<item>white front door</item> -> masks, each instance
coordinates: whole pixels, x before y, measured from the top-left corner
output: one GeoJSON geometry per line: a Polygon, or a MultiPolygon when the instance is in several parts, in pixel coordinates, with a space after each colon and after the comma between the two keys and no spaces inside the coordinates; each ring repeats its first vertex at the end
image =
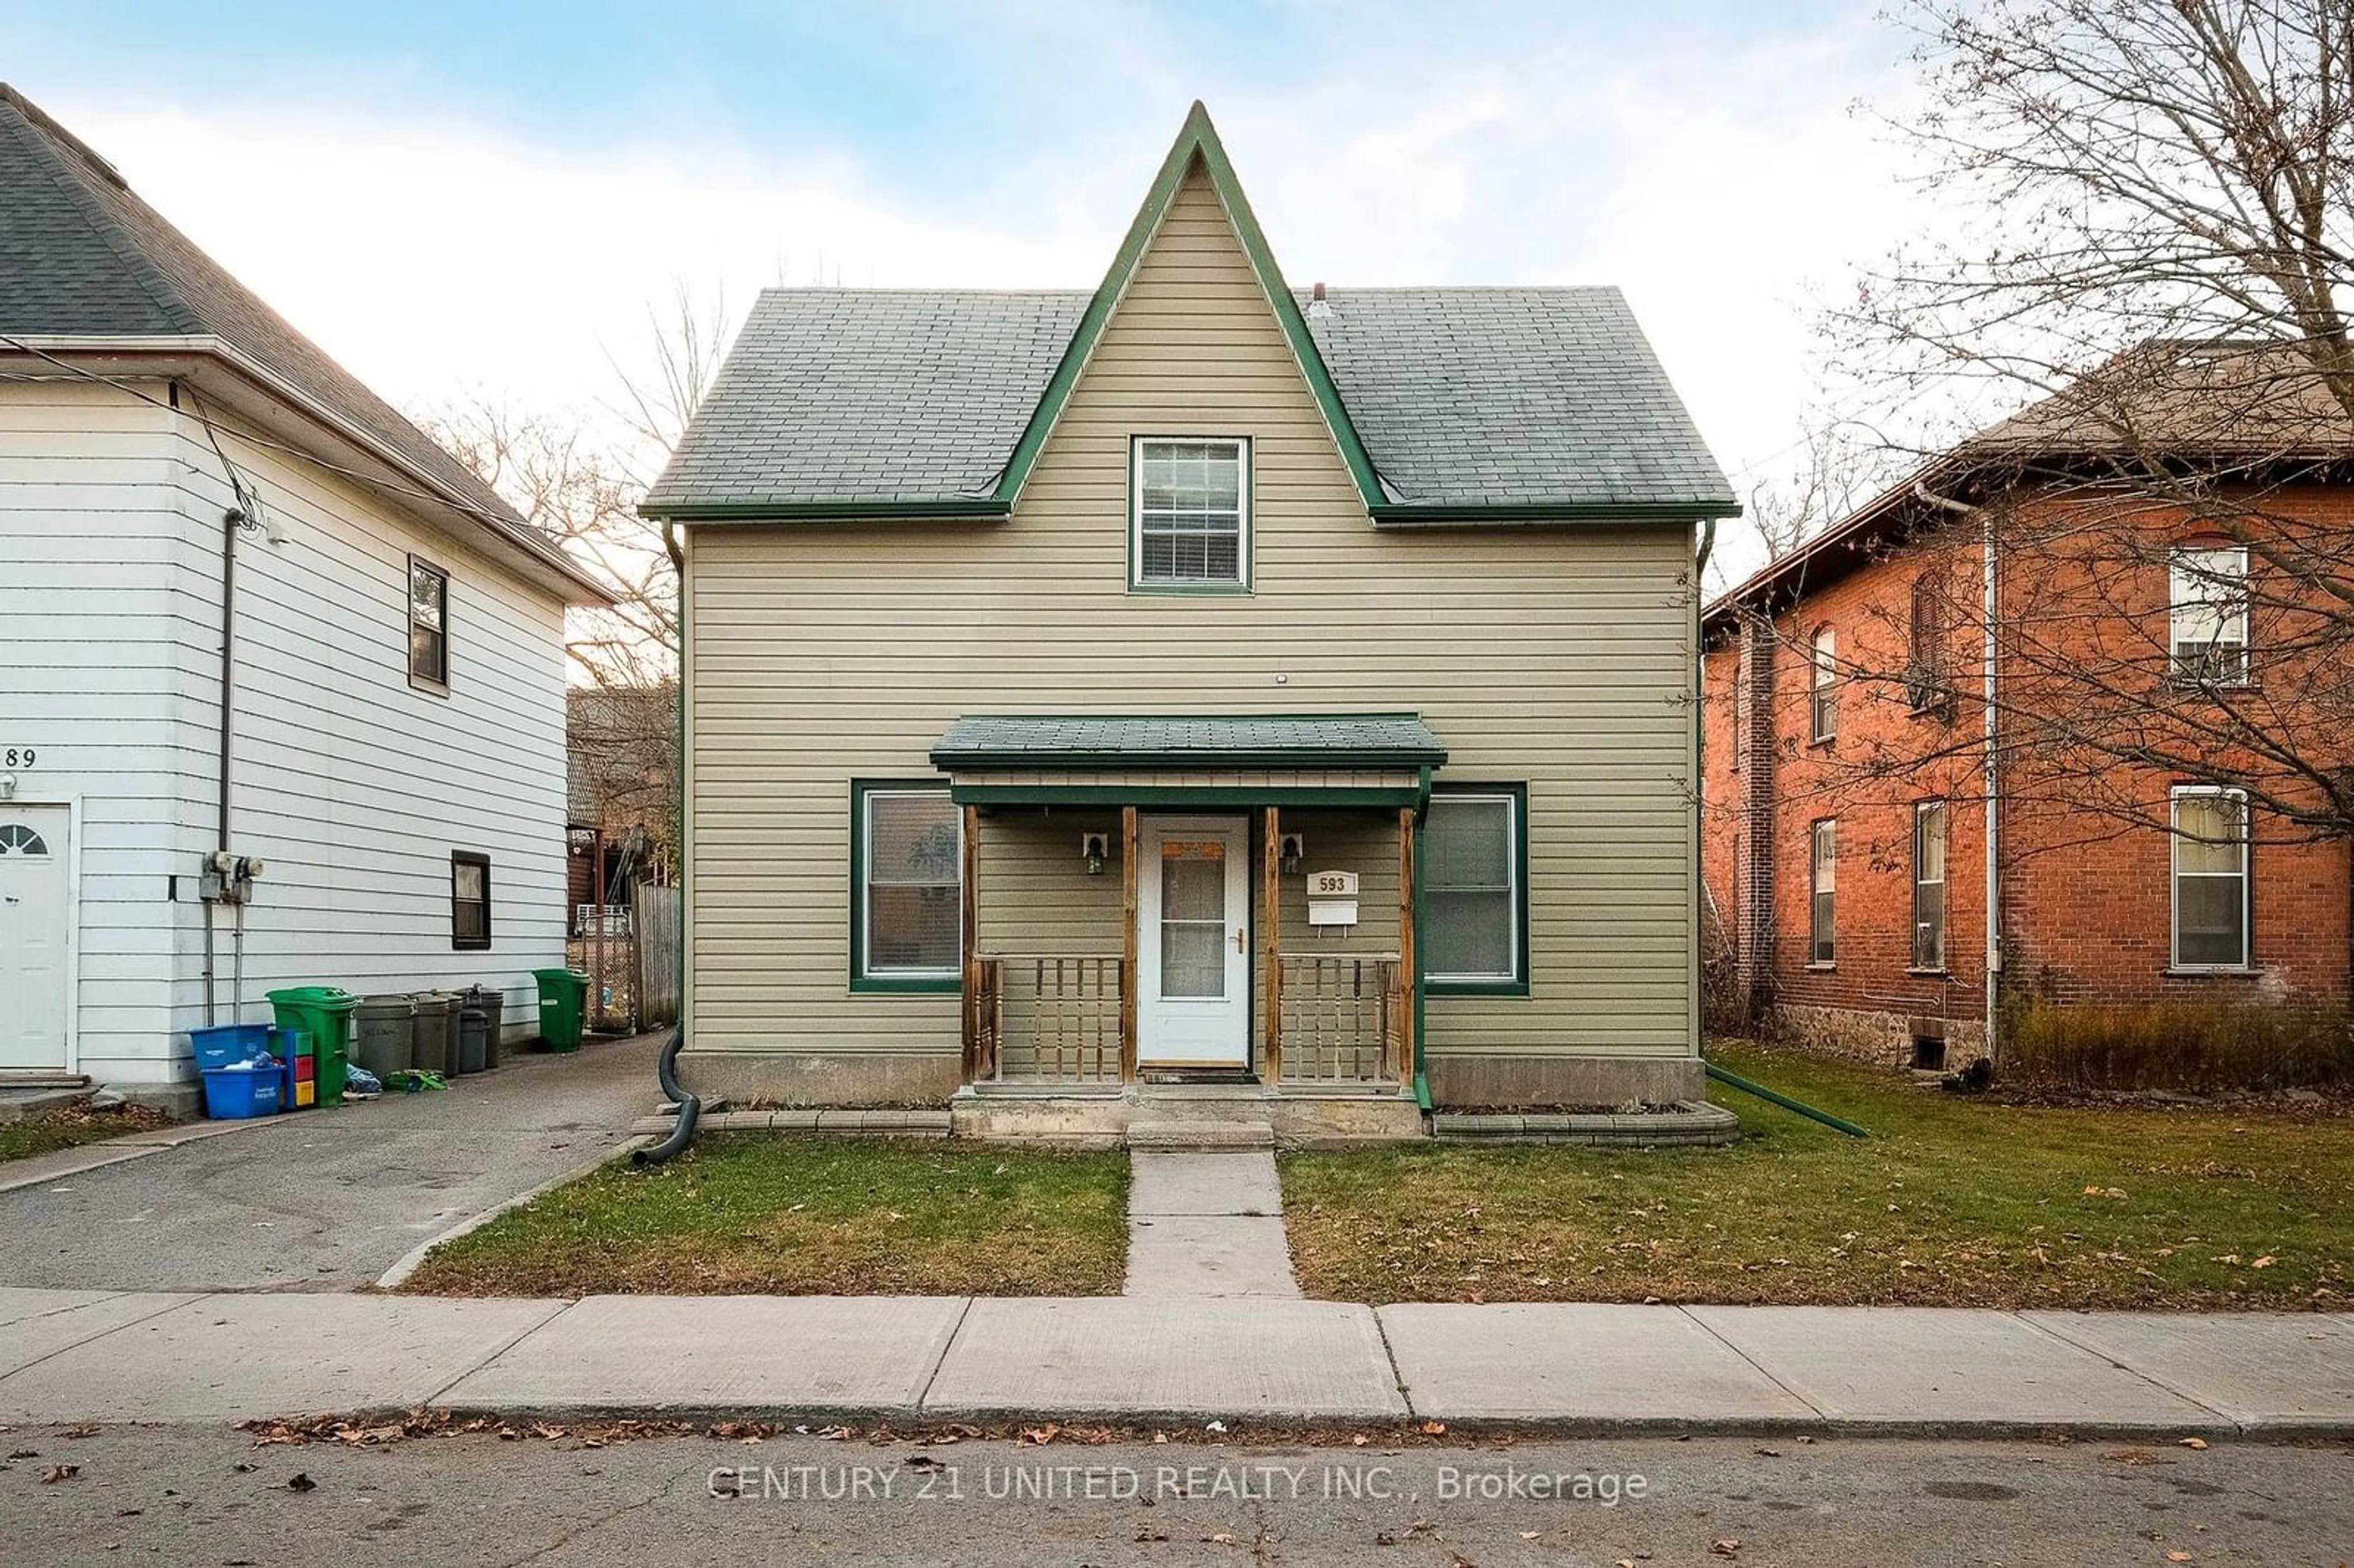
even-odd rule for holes
{"type": "Polygon", "coordinates": [[[1247,1067],[1250,1059],[1247,823],[1239,818],[1150,818],[1140,824],[1139,998],[1140,1060],[1147,1065],[1247,1067]]]}
{"type": "Polygon", "coordinates": [[[73,914],[69,905],[68,809],[61,806],[17,806],[0,802],[0,1070],[61,1070],[67,1065],[68,948],[73,914]]]}

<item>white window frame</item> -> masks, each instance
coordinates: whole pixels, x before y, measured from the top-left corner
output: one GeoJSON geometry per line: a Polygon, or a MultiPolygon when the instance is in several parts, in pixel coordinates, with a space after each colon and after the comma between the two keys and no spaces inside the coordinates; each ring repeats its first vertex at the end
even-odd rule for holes
{"type": "Polygon", "coordinates": [[[1817,629],[1809,641],[1809,741],[1819,743],[1835,740],[1837,734],[1837,698],[1838,677],[1835,630],[1826,624],[1817,629]]]}
{"type": "Polygon", "coordinates": [[[2221,687],[2247,685],[2251,679],[2249,553],[2245,546],[2228,545],[2180,545],[2168,553],[2168,668],[2175,680],[2221,687]],[[2211,673],[2215,654],[2227,648],[2237,648],[2237,668],[2225,673],[2211,673]],[[2236,557],[2236,565],[2190,565],[2191,557],[2236,557]],[[2237,578],[2237,593],[2229,592],[2228,579],[2237,578]]]}
{"type": "Polygon", "coordinates": [[[1917,972],[1938,973],[1946,971],[1948,959],[1951,821],[1946,800],[1923,800],[1914,803],[1913,847],[1913,935],[1911,968],[1917,972]],[[1924,888],[1933,886],[1938,890],[1937,948],[1934,962],[1925,962],[1922,948],[1922,900],[1924,888]],[[1940,875],[1933,881],[1923,876],[1925,828],[1933,816],[1938,824],[1940,875]]]}
{"type": "Polygon", "coordinates": [[[1134,591],[1173,593],[1231,593],[1249,591],[1253,581],[1252,442],[1248,437],[1155,434],[1131,437],[1129,459],[1129,586],[1134,591]],[[1238,467],[1236,502],[1237,525],[1236,576],[1231,579],[1150,578],[1145,576],[1143,461],[1147,446],[1194,444],[1234,449],[1238,467]]]}
{"type": "MultiPolygon", "coordinates": [[[[1451,788],[1432,794],[1432,810],[1448,804],[1502,804],[1506,881],[1501,890],[1506,895],[1509,919],[1506,965],[1501,970],[1457,972],[1425,969],[1425,982],[1445,987],[1479,988],[1519,987],[1526,983],[1522,957],[1527,948],[1522,928],[1527,896],[1521,850],[1522,842],[1522,798],[1513,790],[1451,788]]],[[[1423,868],[1425,896],[1434,891],[1426,863],[1423,868]]],[[[1476,887],[1465,890],[1492,894],[1494,888],[1476,887]]]]}
{"type": "MultiPolygon", "coordinates": [[[[2251,845],[2253,824],[2245,790],[2212,785],[2179,785],[2169,790],[2169,844],[2170,969],[2185,972],[2242,973],[2253,967],[2253,884],[2251,845]],[[2219,963],[2185,961],[2181,954],[2181,885],[2185,874],[2179,866],[2183,835],[2179,821],[2181,800],[2191,797],[2232,799],[2240,807],[2242,834],[2239,840],[2239,868],[2235,874],[2240,885],[2241,952],[2236,960],[2219,963]]],[[[2227,874],[2190,873],[2193,877],[2216,878],[2227,874]]]]}
{"type": "MultiPolygon", "coordinates": [[[[950,885],[956,887],[961,906],[964,856],[964,818],[962,810],[955,810],[948,789],[910,785],[866,785],[860,788],[854,831],[860,835],[858,870],[853,891],[859,938],[859,963],[852,973],[854,983],[888,985],[897,982],[963,981],[962,955],[944,967],[885,966],[875,962],[872,922],[872,890],[875,885],[873,831],[874,803],[877,799],[919,798],[949,802],[957,838],[956,874],[950,885]]],[[[936,886],[939,884],[885,884],[889,885],[936,886]]]]}
{"type": "Polygon", "coordinates": [[[1809,927],[1808,968],[1831,968],[1836,966],[1837,818],[1816,819],[1809,825],[1809,927]],[[1828,867],[1821,851],[1822,839],[1829,838],[1829,851],[1828,867]],[[1822,901],[1827,895],[1829,899],[1829,919],[1825,919],[1822,901]],[[1829,874],[1826,886],[1824,874],[1827,868],[1829,874]]]}

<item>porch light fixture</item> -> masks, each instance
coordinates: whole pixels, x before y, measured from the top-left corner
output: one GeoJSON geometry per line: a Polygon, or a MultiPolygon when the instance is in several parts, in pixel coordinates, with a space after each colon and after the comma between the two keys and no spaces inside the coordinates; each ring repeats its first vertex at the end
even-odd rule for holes
{"type": "Polygon", "coordinates": [[[1087,832],[1082,834],[1082,850],[1087,874],[1092,876],[1101,874],[1105,868],[1108,853],[1108,834],[1101,832],[1087,832]]]}
{"type": "Polygon", "coordinates": [[[1304,863],[1305,849],[1303,833],[1284,833],[1280,839],[1280,859],[1282,870],[1288,874],[1297,874],[1304,863]]]}

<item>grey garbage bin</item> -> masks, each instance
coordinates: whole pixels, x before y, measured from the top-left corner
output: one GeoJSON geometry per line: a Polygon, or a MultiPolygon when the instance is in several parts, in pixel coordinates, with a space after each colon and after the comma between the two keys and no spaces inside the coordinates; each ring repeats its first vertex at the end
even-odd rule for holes
{"type": "Polygon", "coordinates": [[[477,1074],[484,1070],[487,1016],[479,1009],[469,1005],[461,1008],[459,1016],[460,1047],[456,1071],[462,1075],[477,1074]]]}
{"type": "Polygon", "coordinates": [[[413,1037],[413,1067],[448,1076],[456,1071],[458,1052],[457,1035],[459,998],[455,993],[427,991],[413,996],[416,1009],[413,1037]]]}
{"type": "Polygon", "coordinates": [[[500,1065],[500,1046],[504,995],[501,991],[476,985],[464,994],[464,1006],[482,1012],[486,1019],[483,1070],[496,1069],[500,1065]]]}
{"type": "Polygon", "coordinates": [[[391,1074],[409,1069],[414,1062],[415,1002],[407,995],[376,995],[364,998],[356,1012],[353,1060],[381,1079],[391,1074]]]}

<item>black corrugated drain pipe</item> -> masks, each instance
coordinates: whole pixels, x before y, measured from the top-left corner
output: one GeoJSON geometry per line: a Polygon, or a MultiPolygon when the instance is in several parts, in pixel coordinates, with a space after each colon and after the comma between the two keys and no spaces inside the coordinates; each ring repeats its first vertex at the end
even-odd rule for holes
{"type": "Polygon", "coordinates": [[[681,1086],[674,1074],[674,1062],[683,1046],[684,1034],[683,1026],[674,1029],[657,1060],[657,1076],[663,1094],[677,1105],[676,1119],[671,1134],[659,1145],[637,1150],[631,1154],[633,1166],[642,1167],[664,1163],[689,1147],[695,1135],[701,1109],[699,1097],[681,1086]]]}

